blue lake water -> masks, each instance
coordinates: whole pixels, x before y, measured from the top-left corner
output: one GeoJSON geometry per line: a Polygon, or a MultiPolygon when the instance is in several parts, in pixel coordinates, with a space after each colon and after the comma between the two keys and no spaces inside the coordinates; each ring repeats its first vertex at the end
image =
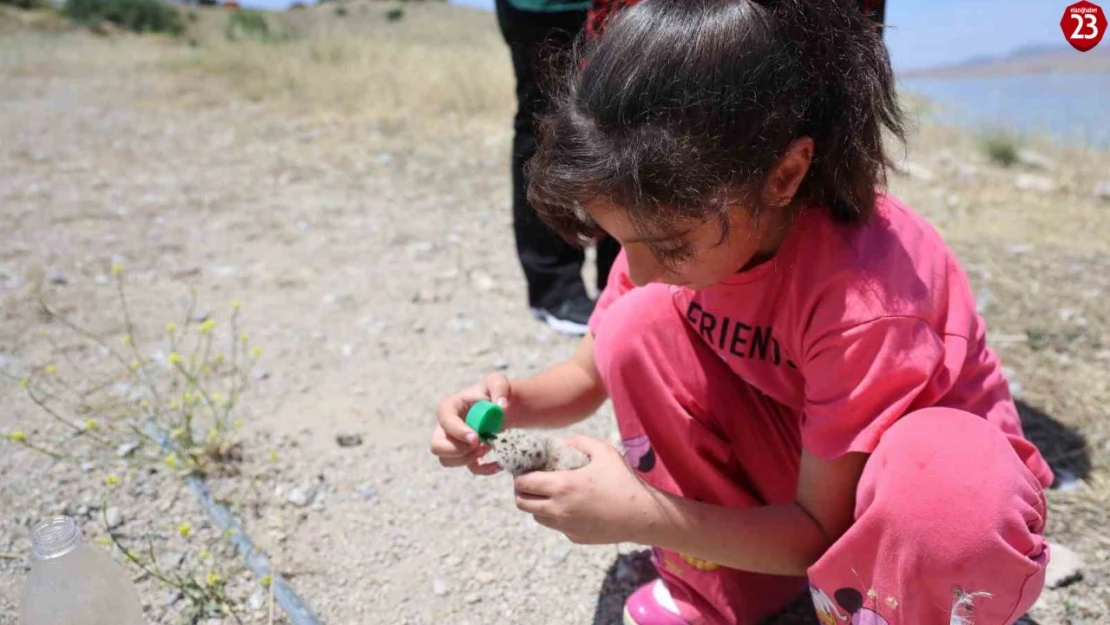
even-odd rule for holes
{"type": "Polygon", "coordinates": [[[982,78],[904,79],[899,82],[903,90],[925,96],[937,105],[930,114],[936,120],[975,130],[1007,129],[1023,134],[1048,136],[1059,141],[1110,150],[1110,73],[1085,74],[1071,73],[982,78]]]}

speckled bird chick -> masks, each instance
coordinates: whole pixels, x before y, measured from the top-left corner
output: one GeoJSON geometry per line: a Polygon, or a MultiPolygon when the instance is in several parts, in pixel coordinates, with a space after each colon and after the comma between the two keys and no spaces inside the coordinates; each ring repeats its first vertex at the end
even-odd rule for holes
{"type": "Polygon", "coordinates": [[[534,471],[556,471],[573,470],[582,467],[589,463],[589,458],[581,451],[552,438],[539,436],[523,430],[515,429],[498,433],[489,443],[496,455],[497,460],[505,470],[515,477],[534,471]]]}

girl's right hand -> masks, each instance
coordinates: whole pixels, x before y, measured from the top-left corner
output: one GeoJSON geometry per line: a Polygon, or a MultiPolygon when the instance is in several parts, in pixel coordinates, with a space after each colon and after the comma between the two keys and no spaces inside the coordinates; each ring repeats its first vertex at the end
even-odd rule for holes
{"type": "Polygon", "coordinates": [[[439,403],[437,414],[438,424],[433,434],[430,449],[444,467],[455,467],[466,466],[473,474],[490,475],[502,470],[497,463],[479,463],[480,459],[490,451],[490,445],[479,442],[477,433],[465,422],[466,413],[473,404],[481,400],[493,401],[505,409],[509,406],[511,390],[509,380],[502,374],[491,374],[484,380],[444,399],[439,403]]]}

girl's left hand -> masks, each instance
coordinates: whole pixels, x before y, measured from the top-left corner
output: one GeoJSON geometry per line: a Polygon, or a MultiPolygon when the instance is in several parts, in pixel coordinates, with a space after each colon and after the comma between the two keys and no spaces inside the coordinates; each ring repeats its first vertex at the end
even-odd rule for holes
{"type": "Polygon", "coordinates": [[[658,510],[653,489],[635,474],[620,452],[605,442],[584,436],[575,436],[565,443],[584,452],[591,459],[587,466],[573,471],[533,472],[515,478],[516,504],[520,510],[530,513],[539,524],[561,532],[575,544],[608,544],[622,542],[641,542],[638,538],[644,530],[656,524],[658,510]]]}

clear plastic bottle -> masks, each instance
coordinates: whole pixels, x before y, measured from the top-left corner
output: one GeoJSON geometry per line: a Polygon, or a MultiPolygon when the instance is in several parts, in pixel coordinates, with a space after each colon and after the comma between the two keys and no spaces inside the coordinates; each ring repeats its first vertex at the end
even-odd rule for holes
{"type": "Polygon", "coordinates": [[[144,619],[136,590],[125,569],[114,561],[108,554],[85,543],[73,518],[60,516],[39,523],[32,530],[31,570],[23,590],[20,625],[143,625],[144,619]]]}

